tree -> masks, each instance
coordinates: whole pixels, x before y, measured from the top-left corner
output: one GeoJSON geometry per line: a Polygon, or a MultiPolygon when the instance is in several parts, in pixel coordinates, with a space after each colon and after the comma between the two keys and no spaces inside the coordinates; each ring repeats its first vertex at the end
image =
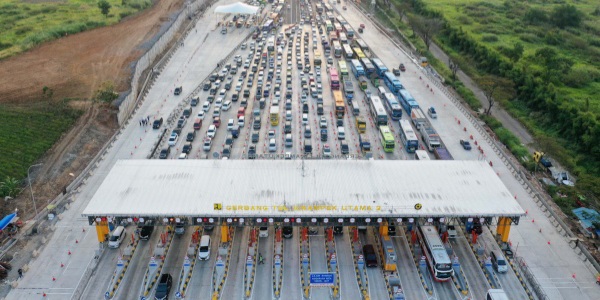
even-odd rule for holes
{"type": "Polygon", "coordinates": [[[101,11],[102,14],[106,16],[104,17],[108,17],[109,12],[111,8],[111,4],[107,1],[105,0],[101,0],[98,2],[98,6],[101,11]]]}
{"type": "Polygon", "coordinates": [[[583,15],[575,6],[566,4],[559,6],[555,7],[551,15],[551,20],[553,24],[560,28],[571,27],[577,27],[581,24],[583,15]]]}
{"type": "Polygon", "coordinates": [[[536,50],[535,56],[540,63],[544,66],[545,72],[543,78],[546,83],[553,82],[557,79],[564,74],[568,74],[572,67],[573,63],[570,59],[560,56],[555,49],[548,47],[544,47],[536,50]]]}
{"type": "Polygon", "coordinates": [[[528,24],[539,24],[547,22],[548,18],[546,12],[543,10],[536,8],[531,8],[525,13],[524,17],[524,21],[528,24]]]}
{"type": "Polygon", "coordinates": [[[521,58],[524,52],[524,47],[522,43],[518,42],[516,42],[513,46],[513,48],[508,50],[506,54],[512,60],[510,61],[517,62],[521,58]]]}
{"type": "Polygon", "coordinates": [[[12,177],[7,176],[3,182],[0,182],[0,193],[1,191],[3,197],[14,197],[21,192],[21,190],[20,185],[18,180],[12,177]]]}
{"type": "Polygon", "coordinates": [[[448,61],[448,65],[452,73],[452,77],[453,81],[456,81],[457,79],[457,73],[459,69],[459,64],[457,60],[457,58],[453,58],[449,56],[448,61]]]}
{"type": "Polygon", "coordinates": [[[491,75],[487,75],[482,77],[478,81],[478,83],[481,88],[488,103],[488,107],[484,110],[485,114],[490,115],[492,109],[495,104],[499,89],[505,88],[511,91],[513,83],[509,80],[505,78],[491,75]]]}
{"type": "Polygon", "coordinates": [[[424,42],[426,46],[427,50],[429,50],[433,37],[441,30],[443,26],[443,22],[441,19],[433,18],[426,18],[420,15],[416,15],[411,18],[410,22],[414,32],[420,36],[424,42]]]}

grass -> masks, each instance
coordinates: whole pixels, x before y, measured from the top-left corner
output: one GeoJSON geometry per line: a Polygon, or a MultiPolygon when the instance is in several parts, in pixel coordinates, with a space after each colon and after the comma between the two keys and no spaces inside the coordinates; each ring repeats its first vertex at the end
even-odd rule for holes
{"type": "Polygon", "coordinates": [[[58,141],[62,134],[70,128],[82,113],[72,109],[64,102],[59,104],[51,101],[43,101],[28,105],[12,105],[0,104],[0,150],[0,172],[0,180],[8,176],[19,179],[27,177],[27,168],[37,160],[58,141]]]}
{"type": "Polygon", "coordinates": [[[106,0],[112,5],[107,17],[102,15],[96,1],[88,0],[67,0],[56,2],[48,2],[38,1],[26,2],[18,0],[0,0],[0,50],[0,60],[25,51],[45,42],[50,41],[69,34],[73,34],[98,27],[105,26],[117,23],[123,18],[151,6],[153,0],[106,0]]]}

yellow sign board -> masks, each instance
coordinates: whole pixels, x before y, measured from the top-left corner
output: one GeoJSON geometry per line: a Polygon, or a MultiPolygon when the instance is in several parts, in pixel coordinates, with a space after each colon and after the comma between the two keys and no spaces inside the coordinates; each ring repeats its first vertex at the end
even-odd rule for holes
{"type": "Polygon", "coordinates": [[[415,204],[414,208],[417,210],[420,210],[422,208],[422,204],[420,203],[416,203],[418,204],[415,204]]]}
{"type": "Polygon", "coordinates": [[[222,210],[222,204],[220,203],[214,203],[214,210],[218,210],[218,211],[222,210]]]}

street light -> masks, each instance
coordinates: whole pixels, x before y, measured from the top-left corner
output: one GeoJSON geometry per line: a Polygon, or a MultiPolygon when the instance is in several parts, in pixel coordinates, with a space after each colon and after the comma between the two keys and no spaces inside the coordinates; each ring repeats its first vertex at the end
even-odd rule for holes
{"type": "Polygon", "coordinates": [[[35,211],[35,216],[37,216],[38,212],[34,196],[32,189],[30,175],[30,169],[33,167],[39,166],[43,165],[43,163],[40,163],[32,165],[28,168],[27,175],[31,196],[35,211]]]}

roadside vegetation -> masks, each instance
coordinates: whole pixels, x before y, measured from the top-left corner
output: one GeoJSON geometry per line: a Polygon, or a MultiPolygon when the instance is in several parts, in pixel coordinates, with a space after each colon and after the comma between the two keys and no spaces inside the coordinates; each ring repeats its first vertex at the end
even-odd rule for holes
{"type": "Polygon", "coordinates": [[[45,42],[57,39],[64,36],[99,27],[110,25],[118,22],[122,19],[152,5],[152,0],[102,0],[98,1],[82,0],[49,1],[37,0],[0,0],[0,50],[0,59],[20,53],[45,42]]]}
{"type": "Polygon", "coordinates": [[[498,137],[530,171],[539,170],[526,147],[494,118],[485,114],[491,104],[501,105],[529,129],[536,141],[534,148],[547,154],[577,177],[576,187],[553,187],[548,190],[560,207],[569,215],[571,209],[581,205],[597,204],[600,197],[600,102],[596,95],[600,94],[600,5],[593,1],[585,0],[567,4],[563,2],[500,0],[481,1],[475,0],[380,0],[375,13],[384,23],[397,31],[423,55],[445,79],[447,85],[455,89],[474,110],[481,112],[481,116],[498,137]],[[455,76],[458,69],[469,74],[489,96],[488,103],[482,106],[471,92],[455,76]],[[449,68],[430,54],[428,50],[432,40],[450,56],[449,68]]]}
{"type": "MultiPolygon", "coordinates": [[[[74,109],[69,106],[67,101],[55,101],[46,95],[41,99],[26,105],[14,104],[0,104],[0,153],[4,154],[0,156],[0,197],[13,197],[17,195],[23,186],[22,179],[27,177],[27,168],[36,162],[49,149],[59,140],[63,133],[69,130],[82,112],[74,109]]],[[[45,89],[47,94],[52,91],[45,89]]]]}

